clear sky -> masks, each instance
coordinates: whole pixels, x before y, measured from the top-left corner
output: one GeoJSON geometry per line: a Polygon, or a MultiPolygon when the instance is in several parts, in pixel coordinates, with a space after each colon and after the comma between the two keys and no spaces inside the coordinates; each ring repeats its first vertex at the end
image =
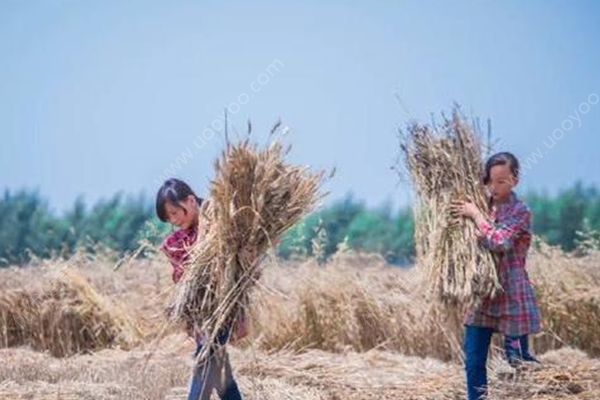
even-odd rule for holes
{"type": "Polygon", "coordinates": [[[280,118],[291,131],[287,140],[293,144],[293,160],[320,168],[338,168],[328,187],[334,200],[349,192],[375,206],[388,200],[401,205],[407,197],[407,188],[390,169],[398,152],[396,130],[412,118],[426,120],[458,101],[466,113],[492,119],[493,131],[502,149],[513,151],[525,165],[524,189],[546,189],[553,193],[577,180],[600,186],[600,2],[592,1],[414,1],[364,2],[282,1],[257,2],[185,1],[33,1],[1,0],[0,9],[0,189],[37,188],[57,211],[69,207],[80,193],[90,203],[119,191],[136,194],[142,191],[153,196],[162,177],[169,174],[188,180],[202,196],[211,177],[213,161],[223,146],[222,135],[207,130],[212,125],[221,133],[223,108],[228,107],[232,130],[245,133],[247,120],[251,118],[257,139],[264,140],[271,125],[280,118]]]}

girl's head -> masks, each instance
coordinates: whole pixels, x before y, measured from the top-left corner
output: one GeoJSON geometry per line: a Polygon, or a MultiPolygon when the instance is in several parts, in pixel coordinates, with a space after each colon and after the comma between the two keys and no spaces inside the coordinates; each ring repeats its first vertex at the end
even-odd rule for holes
{"type": "Polygon", "coordinates": [[[485,167],[485,173],[483,183],[487,186],[493,201],[500,202],[506,201],[510,197],[512,190],[519,182],[519,161],[512,153],[506,152],[500,152],[490,157],[487,161],[485,167]]]}
{"type": "Polygon", "coordinates": [[[164,183],[158,191],[156,198],[156,211],[157,215],[161,221],[170,223],[183,229],[189,228],[195,224],[198,218],[199,208],[203,200],[195,194],[187,184],[179,179],[171,178],[164,182],[164,183]]]}

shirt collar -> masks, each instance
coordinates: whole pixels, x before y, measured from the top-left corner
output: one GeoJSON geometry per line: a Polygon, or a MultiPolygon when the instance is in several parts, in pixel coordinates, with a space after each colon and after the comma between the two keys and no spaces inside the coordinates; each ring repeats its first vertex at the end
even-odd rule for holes
{"type": "Polygon", "coordinates": [[[507,201],[496,206],[496,208],[498,212],[502,212],[508,209],[512,208],[517,201],[518,199],[516,193],[512,190],[510,196],[507,201]]]}

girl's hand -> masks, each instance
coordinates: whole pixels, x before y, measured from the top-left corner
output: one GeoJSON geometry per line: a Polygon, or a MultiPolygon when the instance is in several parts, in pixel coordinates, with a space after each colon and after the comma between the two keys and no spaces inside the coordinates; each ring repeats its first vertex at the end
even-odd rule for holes
{"type": "Polygon", "coordinates": [[[194,332],[194,338],[197,343],[201,343],[206,340],[206,337],[204,333],[197,327],[195,327],[194,332]]]}
{"type": "Polygon", "coordinates": [[[248,321],[245,315],[241,316],[236,323],[231,340],[233,344],[234,344],[249,335],[249,330],[248,321]]]}
{"type": "Polygon", "coordinates": [[[476,205],[470,202],[466,201],[456,201],[451,204],[450,208],[450,212],[453,217],[463,217],[472,219],[476,226],[480,226],[489,219],[480,211],[476,205]]]}
{"type": "Polygon", "coordinates": [[[186,326],[186,332],[190,338],[192,338],[197,342],[195,343],[200,343],[204,341],[206,339],[204,334],[200,328],[196,323],[188,323],[186,326]]]}
{"type": "Polygon", "coordinates": [[[477,239],[481,239],[485,238],[485,236],[481,231],[480,229],[476,229],[475,234],[477,238],[477,239]]]}
{"type": "Polygon", "coordinates": [[[473,203],[466,201],[453,201],[450,207],[450,212],[453,217],[460,216],[473,219],[473,220],[477,220],[481,216],[481,212],[473,203]]]}

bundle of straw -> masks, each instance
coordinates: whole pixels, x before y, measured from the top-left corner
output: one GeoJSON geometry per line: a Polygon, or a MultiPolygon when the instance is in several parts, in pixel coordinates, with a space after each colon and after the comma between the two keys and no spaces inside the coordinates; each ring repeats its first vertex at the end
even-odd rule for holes
{"type": "Polygon", "coordinates": [[[284,157],[288,152],[278,140],[265,148],[259,148],[247,140],[233,145],[229,144],[216,165],[216,176],[212,184],[208,206],[203,207],[202,216],[206,226],[206,232],[192,250],[191,260],[174,299],[172,320],[196,324],[205,335],[207,344],[197,359],[202,359],[216,346],[217,338],[224,330],[232,326],[249,303],[249,293],[260,274],[259,260],[280,236],[314,208],[321,197],[319,191],[323,178],[323,173],[313,173],[307,168],[286,163],[284,157]]]}
{"type": "Polygon", "coordinates": [[[7,290],[0,293],[0,347],[8,347],[28,345],[37,350],[49,350],[54,357],[63,357],[82,352],[86,352],[114,346],[129,348],[140,342],[142,335],[135,322],[124,311],[117,307],[97,292],[83,276],[71,269],[63,269],[40,287],[23,289],[7,290]]]}
{"type": "Polygon", "coordinates": [[[483,173],[482,146],[474,130],[455,108],[451,118],[444,117],[442,126],[412,124],[401,136],[401,150],[406,168],[412,180],[416,196],[415,203],[415,239],[418,262],[428,270],[427,283],[431,292],[440,300],[448,304],[478,304],[481,299],[495,295],[500,288],[493,255],[479,244],[476,237],[476,225],[470,220],[453,220],[449,217],[451,202],[457,200],[470,200],[483,211],[489,209],[482,180],[483,173]]]}

